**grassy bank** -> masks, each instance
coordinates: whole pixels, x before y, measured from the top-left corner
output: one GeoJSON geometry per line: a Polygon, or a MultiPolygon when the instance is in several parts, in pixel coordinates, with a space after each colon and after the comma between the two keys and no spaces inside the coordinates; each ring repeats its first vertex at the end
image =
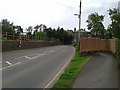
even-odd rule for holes
{"type": "Polygon", "coordinates": [[[76,49],[76,52],[75,56],[71,62],[68,66],[65,71],[61,76],[54,86],[53,87],[52,89],[61,88],[71,88],[74,80],[75,80],[76,76],[78,75],[82,68],[89,59],[91,57],[89,56],[80,57],[79,53],[79,49],[78,49],[77,45],[74,45],[76,49]]]}

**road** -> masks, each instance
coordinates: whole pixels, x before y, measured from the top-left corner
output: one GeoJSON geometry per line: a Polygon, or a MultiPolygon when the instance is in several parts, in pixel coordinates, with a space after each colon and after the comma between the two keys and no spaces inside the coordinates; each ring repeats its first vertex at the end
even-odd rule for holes
{"type": "Polygon", "coordinates": [[[76,79],[74,83],[73,88],[118,88],[118,65],[117,61],[115,57],[109,53],[100,53],[100,55],[98,55],[92,56],[88,63],[87,63],[80,73],[76,79]]]}
{"type": "Polygon", "coordinates": [[[59,46],[55,46],[43,48],[32,49],[22,50],[6,52],[3,53],[2,60],[2,68],[0,69],[2,72],[2,84],[3,88],[46,88],[50,87],[50,83],[51,85],[54,81],[57,75],[61,73],[61,68],[62,70],[64,66],[67,65],[67,64],[74,55],[75,50],[74,49],[72,46],[68,46],[60,45],[59,46]]]}

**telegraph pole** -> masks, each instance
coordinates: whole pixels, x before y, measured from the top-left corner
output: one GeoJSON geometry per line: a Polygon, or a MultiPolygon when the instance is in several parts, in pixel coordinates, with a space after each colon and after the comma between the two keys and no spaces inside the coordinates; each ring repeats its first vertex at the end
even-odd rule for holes
{"type": "Polygon", "coordinates": [[[79,13],[80,14],[73,14],[77,16],[78,16],[79,20],[79,24],[78,37],[78,45],[80,50],[80,34],[81,22],[81,8],[82,4],[81,0],[80,0],[79,13]]]}
{"type": "Polygon", "coordinates": [[[80,37],[81,25],[81,4],[82,4],[81,0],[80,0],[79,13],[78,17],[79,19],[79,26],[78,39],[78,44],[79,42],[78,46],[79,44],[79,50],[80,48],[80,37]]]}
{"type": "Polygon", "coordinates": [[[79,37],[78,37],[80,40],[80,34],[81,22],[81,0],[80,0],[80,4],[79,11],[79,17],[78,15],[79,21],[79,37]]]}

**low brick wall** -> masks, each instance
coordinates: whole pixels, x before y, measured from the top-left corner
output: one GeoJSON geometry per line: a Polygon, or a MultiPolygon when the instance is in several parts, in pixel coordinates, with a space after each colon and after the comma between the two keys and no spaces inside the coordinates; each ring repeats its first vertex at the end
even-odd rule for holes
{"type": "Polygon", "coordinates": [[[21,43],[21,47],[19,47],[20,43],[19,41],[2,41],[2,52],[15,50],[26,49],[38,48],[50,46],[58,45],[62,44],[59,42],[25,42],[25,41],[21,43]]]}

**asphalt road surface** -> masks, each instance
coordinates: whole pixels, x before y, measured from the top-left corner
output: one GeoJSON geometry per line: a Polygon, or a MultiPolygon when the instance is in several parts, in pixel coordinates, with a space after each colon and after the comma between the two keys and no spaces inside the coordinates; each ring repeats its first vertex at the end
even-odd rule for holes
{"type": "Polygon", "coordinates": [[[85,66],[80,73],[76,79],[74,84],[73,87],[74,88],[118,88],[118,65],[117,61],[114,56],[108,53],[100,53],[100,55],[92,56],[88,63],[85,66]]]}
{"type": "Polygon", "coordinates": [[[45,88],[49,87],[49,86],[54,80],[56,76],[57,75],[58,75],[63,68],[70,60],[74,55],[73,55],[75,50],[74,49],[72,46],[68,46],[60,45],[59,46],[55,46],[43,48],[32,49],[22,50],[6,52],[3,53],[2,60],[0,63],[2,63],[2,68],[0,68],[0,69],[2,72],[2,87],[5,88],[45,88]]]}

